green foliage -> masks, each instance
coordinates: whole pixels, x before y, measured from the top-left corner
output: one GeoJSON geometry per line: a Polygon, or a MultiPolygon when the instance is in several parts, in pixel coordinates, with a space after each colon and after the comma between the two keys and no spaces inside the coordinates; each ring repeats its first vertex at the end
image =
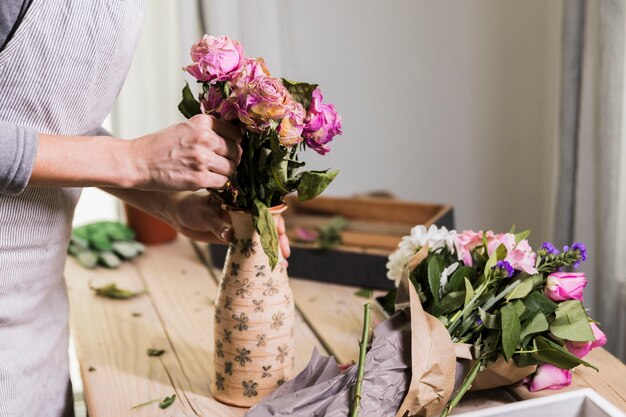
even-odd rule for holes
{"type": "Polygon", "coordinates": [[[502,347],[504,356],[507,361],[511,358],[520,339],[521,327],[520,320],[515,308],[512,304],[505,304],[500,311],[501,315],[502,347]]]}
{"type": "Polygon", "coordinates": [[[277,264],[278,258],[278,234],[276,225],[266,205],[258,199],[255,199],[252,212],[253,222],[256,229],[260,236],[261,245],[269,260],[270,269],[273,270],[277,264]]]}
{"type": "Polygon", "coordinates": [[[308,83],[291,81],[284,78],[282,78],[283,85],[284,85],[294,99],[302,105],[306,111],[309,109],[312,98],[313,91],[317,88],[318,84],[310,84],[308,83]]]}
{"type": "Polygon", "coordinates": [[[525,297],[532,291],[535,286],[543,282],[543,277],[541,274],[530,276],[526,274],[520,274],[521,276],[517,279],[520,280],[520,284],[513,289],[506,297],[507,301],[518,299],[525,297]]]}
{"type": "Polygon", "coordinates": [[[435,304],[438,305],[440,300],[439,295],[440,282],[441,274],[444,268],[443,265],[443,260],[439,255],[434,255],[429,258],[428,265],[428,277],[429,287],[435,304]]]}
{"type": "Polygon", "coordinates": [[[560,345],[542,336],[535,337],[536,351],[532,354],[535,359],[542,363],[548,363],[553,365],[562,369],[571,369],[581,364],[585,366],[598,370],[596,367],[581,359],[572,354],[560,345]]]}
{"type": "Polygon", "coordinates": [[[299,201],[304,201],[312,199],[322,193],[335,178],[338,174],[338,170],[333,170],[331,171],[309,171],[304,173],[301,178],[297,187],[299,201]]]}
{"type": "Polygon", "coordinates": [[[346,219],[340,216],[335,216],[325,224],[318,227],[317,230],[318,234],[317,243],[320,249],[332,249],[342,244],[342,237],[341,232],[346,228],[348,223],[346,219]]]}
{"type": "Polygon", "coordinates": [[[188,119],[196,115],[201,113],[200,103],[196,99],[193,94],[190,88],[188,83],[186,82],[184,87],[182,91],[182,99],[178,106],[179,111],[188,119]]]}
{"type": "Polygon", "coordinates": [[[550,326],[550,330],[553,335],[559,338],[576,342],[594,341],[594,336],[585,311],[580,301],[574,300],[569,300],[559,303],[555,311],[556,317],[550,326]]]}

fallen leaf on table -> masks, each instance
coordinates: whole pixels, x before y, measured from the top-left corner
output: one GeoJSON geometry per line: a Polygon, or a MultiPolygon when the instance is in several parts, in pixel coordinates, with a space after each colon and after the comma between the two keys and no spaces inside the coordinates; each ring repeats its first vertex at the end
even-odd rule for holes
{"type": "Polygon", "coordinates": [[[135,292],[128,290],[118,288],[115,283],[113,283],[100,287],[91,287],[92,290],[94,290],[96,295],[99,296],[114,299],[128,299],[133,298],[139,295],[144,293],[146,291],[135,292]]]}
{"type": "Polygon", "coordinates": [[[371,289],[367,289],[364,288],[357,290],[354,294],[357,296],[370,299],[372,295],[372,291],[371,289]]]}
{"type": "Polygon", "coordinates": [[[165,353],[165,350],[161,349],[157,349],[149,348],[147,350],[147,355],[151,357],[156,357],[160,356],[165,353]]]}
{"type": "Polygon", "coordinates": [[[176,398],[176,397],[175,393],[174,395],[167,397],[164,399],[159,403],[159,407],[162,409],[165,409],[172,405],[176,398]]]}

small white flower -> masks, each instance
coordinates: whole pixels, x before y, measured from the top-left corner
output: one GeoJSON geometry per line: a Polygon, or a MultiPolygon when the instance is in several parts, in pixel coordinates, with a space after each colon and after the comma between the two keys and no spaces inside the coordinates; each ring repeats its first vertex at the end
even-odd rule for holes
{"type": "Polygon", "coordinates": [[[444,227],[439,228],[435,225],[431,225],[428,229],[423,225],[418,225],[411,229],[410,235],[403,237],[400,242],[396,251],[390,255],[387,265],[388,272],[387,277],[395,282],[397,287],[401,279],[403,271],[411,257],[420,250],[423,246],[428,245],[430,252],[443,248],[447,248],[452,254],[456,253],[456,230],[449,231],[444,227]]]}
{"type": "Polygon", "coordinates": [[[444,288],[448,281],[450,276],[456,271],[459,265],[459,262],[455,262],[444,269],[441,274],[440,279],[440,286],[439,291],[440,297],[443,297],[444,288]]]}

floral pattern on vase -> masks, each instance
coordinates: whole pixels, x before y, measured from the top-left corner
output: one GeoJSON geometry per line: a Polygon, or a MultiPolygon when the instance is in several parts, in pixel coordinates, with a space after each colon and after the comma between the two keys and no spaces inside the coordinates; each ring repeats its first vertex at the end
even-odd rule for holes
{"type": "MultiPolygon", "coordinates": [[[[251,213],[230,211],[235,236],[229,248],[215,303],[214,350],[214,373],[210,388],[216,400],[229,404],[247,407],[254,405],[286,380],[292,378],[294,359],[294,308],[292,293],[289,284],[285,260],[280,253],[278,263],[274,270],[270,270],[268,259],[261,246],[259,235],[253,227],[251,213]]],[[[270,210],[275,220],[287,207],[280,206],[270,210]]]]}

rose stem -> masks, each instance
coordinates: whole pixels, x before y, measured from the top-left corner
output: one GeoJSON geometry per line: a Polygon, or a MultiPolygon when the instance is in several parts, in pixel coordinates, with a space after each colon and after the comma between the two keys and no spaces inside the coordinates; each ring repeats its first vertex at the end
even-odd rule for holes
{"type": "Polygon", "coordinates": [[[476,361],[465,378],[462,385],[457,393],[455,394],[442,411],[440,417],[447,417],[454,408],[456,407],[463,397],[471,387],[481,368],[483,363],[482,359],[476,361]]]}
{"type": "Polygon", "coordinates": [[[362,337],[360,343],[360,349],[356,383],[355,386],[355,392],[350,417],[357,417],[360,407],[361,391],[363,379],[365,362],[368,343],[369,345],[369,333],[371,318],[371,304],[367,302],[364,306],[364,320],[362,337]]]}

